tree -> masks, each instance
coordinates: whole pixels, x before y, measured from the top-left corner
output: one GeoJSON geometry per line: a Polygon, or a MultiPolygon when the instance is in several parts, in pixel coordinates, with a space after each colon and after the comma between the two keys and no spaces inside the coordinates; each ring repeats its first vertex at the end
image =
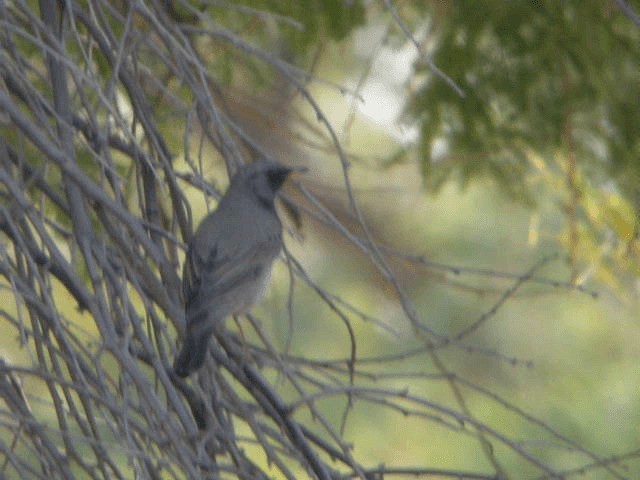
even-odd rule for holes
{"type": "MultiPolygon", "coordinates": [[[[590,294],[592,290],[578,283],[581,244],[598,245],[598,234],[578,235],[582,225],[603,226],[581,218],[582,202],[598,198],[580,191],[585,178],[613,177],[622,205],[614,233],[627,250],[627,261],[608,265],[608,272],[638,273],[637,239],[623,236],[638,220],[628,212],[638,185],[626,181],[638,173],[637,109],[630,108],[625,94],[638,97],[630,51],[637,52],[637,15],[626,3],[516,2],[487,2],[483,16],[470,12],[465,2],[437,2],[432,5],[327,1],[279,2],[87,2],[42,0],[1,3],[2,45],[0,102],[3,114],[0,227],[4,235],[0,265],[7,305],[1,309],[3,329],[28,357],[0,362],[2,473],[8,478],[392,478],[567,478],[580,473],[626,479],[640,456],[637,444],[604,454],[517,405],[517,401],[467,374],[465,352],[483,356],[482,364],[527,366],[527,361],[505,355],[470,339],[527,286],[590,294]],[[548,184],[567,178],[572,194],[567,210],[571,274],[567,283],[539,273],[552,257],[543,257],[517,274],[441,264],[393,246],[385,221],[362,203],[352,169],[369,162],[350,150],[312,89],[320,84],[357,101],[359,93],[317,76],[312,67],[345,43],[357,27],[385,21],[389,42],[411,42],[430,80],[418,85],[408,116],[420,124],[419,158],[426,184],[437,188],[456,175],[468,184],[487,172],[516,196],[533,176],[549,171],[548,184]],[[343,174],[340,194],[318,185],[318,175],[298,182],[284,193],[281,210],[291,231],[308,226],[337,252],[330,261],[338,273],[341,250],[353,259],[359,282],[391,299],[397,322],[360,306],[352,290],[340,296],[301,260],[294,241],[284,253],[279,272],[290,280],[271,324],[251,315],[216,336],[204,371],[186,382],[174,377],[170,367],[184,323],[178,271],[201,204],[219,196],[229,170],[260,155],[292,161],[326,151],[343,174]],[[435,437],[455,436],[456,467],[411,463],[379,464],[357,450],[375,418],[383,422],[392,414],[404,416],[435,437]],[[408,286],[426,268],[448,288],[461,273],[508,283],[498,287],[466,283],[455,287],[491,294],[487,306],[444,330],[422,315],[408,286]],[[341,354],[316,356],[274,340],[284,324],[290,340],[296,324],[341,354]],[[549,19],[558,21],[551,30],[559,38],[572,33],[556,65],[557,41],[536,53],[534,46],[548,35],[549,19]],[[566,149],[567,169],[533,162],[532,157],[566,149]],[[321,331],[315,316],[338,317],[343,330],[321,331]],[[519,438],[522,424],[547,446],[543,451],[519,438]],[[432,158],[433,144],[444,141],[447,161],[432,158]],[[376,340],[369,331],[389,331],[403,341],[376,340]],[[596,52],[582,49],[590,34],[598,37],[596,52]],[[600,129],[597,146],[578,141],[600,129]],[[423,39],[414,34],[430,22],[435,29],[423,39]],[[611,61],[617,75],[593,65],[611,61]],[[501,412],[498,418],[477,412],[487,407],[501,412]],[[610,161],[597,165],[602,144],[610,161]],[[547,84],[564,88],[565,96],[545,89],[547,84]],[[575,158],[585,150],[592,156],[584,164],[575,158]],[[601,96],[613,83],[625,89],[601,96]],[[594,116],[588,99],[597,98],[594,116]],[[571,451],[570,461],[558,457],[571,451]]],[[[383,155],[382,166],[412,161],[410,155],[383,155]]],[[[308,163],[317,172],[323,168],[319,155],[308,163]]]]}

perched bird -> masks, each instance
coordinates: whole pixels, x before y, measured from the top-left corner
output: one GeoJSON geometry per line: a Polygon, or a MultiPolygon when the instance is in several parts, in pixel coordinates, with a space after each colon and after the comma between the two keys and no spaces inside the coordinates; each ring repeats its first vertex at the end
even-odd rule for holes
{"type": "Polygon", "coordinates": [[[215,325],[231,315],[241,314],[260,301],[266,292],[274,259],[278,256],[282,246],[282,226],[276,212],[274,201],[279,190],[291,172],[299,168],[285,166],[265,160],[259,160],[240,168],[232,178],[228,190],[219,202],[217,209],[204,218],[189,243],[183,271],[183,291],[186,319],[186,333],[183,346],[174,363],[174,372],[181,377],[186,377],[201,367],[205,359],[209,340],[214,330],[215,325]]]}

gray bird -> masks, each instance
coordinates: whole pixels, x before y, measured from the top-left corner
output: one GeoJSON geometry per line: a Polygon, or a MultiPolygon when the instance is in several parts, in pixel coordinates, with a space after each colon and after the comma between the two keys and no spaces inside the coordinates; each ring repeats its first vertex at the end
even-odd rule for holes
{"type": "Polygon", "coordinates": [[[186,333],[183,346],[174,363],[174,372],[181,377],[186,377],[201,367],[205,359],[209,340],[216,325],[227,317],[245,312],[263,298],[269,282],[272,264],[282,248],[282,226],[276,212],[274,201],[278,191],[292,171],[298,169],[263,160],[258,160],[239,169],[231,180],[229,188],[218,204],[218,208],[204,218],[189,243],[183,271],[183,289],[186,319],[186,333]]]}

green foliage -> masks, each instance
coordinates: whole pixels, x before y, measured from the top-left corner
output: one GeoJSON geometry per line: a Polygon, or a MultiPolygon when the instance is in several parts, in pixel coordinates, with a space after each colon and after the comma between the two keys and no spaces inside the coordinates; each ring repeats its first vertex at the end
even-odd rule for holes
{"type": "Polygon", "coordinates": [[[258,0],[254,4],[271,12],[280,14],[298,22],[303,26],[302,30],[290,29],[284,32],[289,46],[300,51],[318,45],[318,40],[325,36],[332,40],[339,41],[345,39],[355,28],[364,24],[365,18],[365,10],[360,0],[348,2],[340,0],[304,0],[300,1],[278,0],[258,0]]]}
{"type": "Polygon", "coordinates": [[[430,78],[416,94],[411,104],[410,114],[421,122],[421,147],[423,154],[425,180],[430,188],[436,188],[453,176],[464,182],[478,175],[491,174],[512,192],[520,191],[528,168],[524,153],[531,150],[543,155],[570,150],[578,154],[581,165],[590,165],[599,162],[619,174],[638,169],[640,110],[637,106],[640,90],[637,73],[640,44],[637,28],[609,2],[590,1],[496,2],[447,2],[447,8],[434,14],[436,40],[432,58],[435,64],[461,86],[465,94],[462,99],[441,79],[430,78]],[[435,140],[444,140],[447,148],[443,156],[432,150],[435,140]]]}

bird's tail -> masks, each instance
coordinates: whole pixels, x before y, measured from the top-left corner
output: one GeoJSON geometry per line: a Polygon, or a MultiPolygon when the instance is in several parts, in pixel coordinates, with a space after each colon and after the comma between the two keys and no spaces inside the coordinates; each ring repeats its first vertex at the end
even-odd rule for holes
{"type": "Polygon", "coordinates": [[[206,356],[208,344],[213,331],[212,326],[206,325],[199,328],[188,328],[182,348],[175,360],[173,368],[175,373],[181,378],[185,378],[198,369],[203,365],[206,356]]]}

